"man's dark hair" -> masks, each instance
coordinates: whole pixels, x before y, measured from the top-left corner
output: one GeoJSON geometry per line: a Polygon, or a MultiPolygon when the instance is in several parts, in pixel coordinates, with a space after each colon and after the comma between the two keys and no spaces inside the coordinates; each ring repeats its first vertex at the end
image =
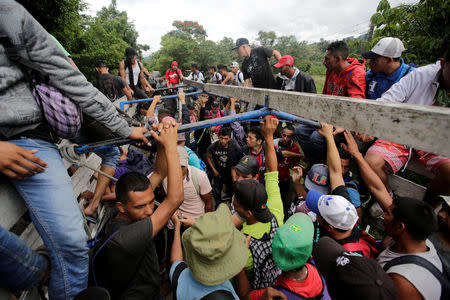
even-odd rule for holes
{"type": "Polygon", "coordinates": [[[138,112],[141,108],[142,109],[148,110],[151,104],[149,103],[151,102],[140,102],[142,103],[138,103],[137,108],[138,112]]]}
{"type": "Polygon", "coordinates": [[[126,205],[129,201],[128,192],[133,191],[133,192],[144,191],[148,189],[150,185],[149,179],[144,175],[140,173],[135,172],[127,173],[120,177],[117,183],[115,192],[116,194],[116,199],[122,203],[122,204],[126,205]]]}
{"type": "Polygon", "coordinates": [[[326,50],[330,52],[333,56],[342,56],[343,59],[347,59],[347,58],[349,54],[349,49],[347,45],[344,41],[338,41],[331,43],[326,50]]]}
{"type": "Polygon", "coordinates": [[[159,121],[163,119],[164,117],[169,116],[170,116],[170,114],[169,110],[162,108],[158,110],[158,119],[159,121]]]}
{"type": "Polygon", "coordinates": [[[193,69],[198,69],[197,66],[197,64],[191,64],[191,67],[195,68],[193,69]]]}
{"type": "Polygon", "coordinates": [[[347,160],[351,159],[351,155],[350,155],[346,152],[342,146],[341,145],[338,149],[340,158],[346,160],[347,160]]]}
{"type": "Polygon", "coordinates": [[[216,71],[216,67],[214,66],[210,66],[209,69],[214,69],[212,70],[216,71]]]}
{"type": "Polygon", "coordinates": [[[394,221],[404,223],[408,232],[414,240],[419,241],[425,240],[429,236],[438,229],[437,217],[432,207],[424,201],[412,198],[402,197],[396,197],[393,201],[394,206],[393,213],[394,221]]]}
{"type": "Polygon", "coordinates": [[[283,129],[283,130],[286,129],[291,131],[295,131],[295,128],[290,124],[286,124],[286,125],[283,129]]]}
{"type": "Polygon", "coordinates": [[[227,136],[231,137],[231,129],[227,127],[221,127],[218,134],[220,136],[227,136]]]}
{"type": "Polygon", "coordinates": [[[393,58],[393,61],[398,62],[400,62],[401,58],[399,57],[395,58],[393,58]]]}
{"type": "Polygon", "coordinates": [[[447,43],[447,48],[445,52],[444,53],[443,57],[446,62],[446,63],[450,63],[450,51],[449,46],[450,48],[450,43],[447,43]]]}
{"type": "Polygon", "coordinates": [[[257,140],[261,140],[264,141],[264,138],[261,132],[261,128],[257,126],[252,126],[251,128],[250,126],[249,133],[253,133],[255,136],[257,140]]]}
{"type": "Polygon", "coordinates": [[[108,67],[106,63],[102,60],[97,60],[95,64],[95,67],[98,68],[108,67]]]}
{"type": "Polygon", "coordinates": [[[217,66],[218,70],[224,70],[228,71],[228,70],[227,66],[223,65],[224,64],[220,64],[217,66]]]}

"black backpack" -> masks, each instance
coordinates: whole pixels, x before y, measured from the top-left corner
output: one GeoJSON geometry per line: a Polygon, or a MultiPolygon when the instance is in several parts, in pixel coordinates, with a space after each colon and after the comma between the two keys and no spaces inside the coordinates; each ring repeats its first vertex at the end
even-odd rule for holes
{"type": "Polygon", "coordinates": [[[106,225],[109,221],[115,214],[110,212],[105,221],[100,227],[94,238],[88,240],[89,254],[89,269],[88,286],[105,287],[106,285],[105,279],[107,278],[107,274],[105,274],[107,268],[105,268],[106,264],[106,258],[104,255],[100,255],[107,244],[112,238],[120,232],[121,228],[117,229],[112,233],[108,235],[106,234],[105,229],[106,225]]]}

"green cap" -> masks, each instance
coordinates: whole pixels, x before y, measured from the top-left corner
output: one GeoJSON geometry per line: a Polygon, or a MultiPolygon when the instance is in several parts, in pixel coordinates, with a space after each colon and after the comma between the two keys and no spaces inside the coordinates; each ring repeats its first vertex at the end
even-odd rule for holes
{"type": "Polygon", "coordinates": [[[287,220],[285,224],[280,227],[275,234],[272,246],[272,256],[277,267],[284,271],[288,271],[296,269],[302,266],[307,262],[311,255],[313,247],[314,226],[310,217],[303,213],[296,213],[287,220]]]}
{"type": "Polygon", "coordinates": [[[210,286],[221,284],[235,276],[241,271],[248,259],[248,251],[246,243],[246,238],[234,225],[230,211],[226,204],[220,204],[216,211],[207,213],[198,218],[192,227],[188,228],[184,233],[182,238],[187,264],[194,278],[199,282],[205,285],[210,286]]]}

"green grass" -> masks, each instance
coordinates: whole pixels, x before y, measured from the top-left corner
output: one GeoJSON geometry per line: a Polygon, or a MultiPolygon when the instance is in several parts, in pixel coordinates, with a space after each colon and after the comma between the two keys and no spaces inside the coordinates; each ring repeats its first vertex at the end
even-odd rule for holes
{"type": "Polygon", "coordinates": [[[318,94],[321,94],[322,92],[325,80],[325,75],[311,75],[311,76],[314,80],[316,88],[318,94]]]}

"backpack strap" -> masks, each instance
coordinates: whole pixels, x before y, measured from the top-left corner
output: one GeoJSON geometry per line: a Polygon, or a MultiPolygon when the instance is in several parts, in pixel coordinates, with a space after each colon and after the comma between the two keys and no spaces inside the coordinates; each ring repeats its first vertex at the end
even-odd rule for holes
{"type": "Polygon", "coordinates": [[[199,183],[196,171],[195,170],[193,171],[191,166],[189,166],[189,168],[190,178],[191,178],[196,191],[199,196],[200,194],[200,190],[199,183]]]}
{"type": "Polygon", "coordinates": [[[233,295],[230,291],[226,290],[216,290],[206,295],[199,300],[222,300],[235,299],[233,295]]]}
{"type": "Polygon", "coordinates": [[[95,270],[95,260],[98,255],[101,251],[114,236],[120,232],[121,228],[119,228],[108,237],[99,247],[92,256],[91,261],[91,271],[95,286],[98,286],[97,277],[96,279],[95,270]]]}
{"type": "Polygon", "coordinates": [[[315,297],[307,297],[299,294],[283,286],[273,286],[271,287],[281,292],[289,299],[293,299],[294,297],[298,299],[306,299],[319,300],[323,298],[323,294],[324,286],[323,278],[321,276],[322,284],[322,290],[320,293],[320,294],[315,297]]]}
{"type": "Polygon", "coordinates": [[[188,268],[187,264],[183,261],[177,265],[174,271],[172,278],[171,283],[173,294],[173,299],[176,300],[177,300],[176,294],[177,290],[178,282],[180,276],[183,270],[187,269],[188,268]]]}
{"type": "Polygon", "coordinates": [[[442,287],[443,294],[450,295],[450,282],[448,278],[431,263],[427,260],[422,257],[415,255],[405,255],[393,259],[385,264],[383,268],[386,272],[392,267],[397,265],[408,264],[414,264],[422,267],[428,270],[440,283],[442,287]]]}
{"type": "Polygon", "coordinates": [[[410,71],[412,67],[410,64],[407,70],[403,75],[402,78],[406,76],[408,74],[409,74],[410,71]]]}

